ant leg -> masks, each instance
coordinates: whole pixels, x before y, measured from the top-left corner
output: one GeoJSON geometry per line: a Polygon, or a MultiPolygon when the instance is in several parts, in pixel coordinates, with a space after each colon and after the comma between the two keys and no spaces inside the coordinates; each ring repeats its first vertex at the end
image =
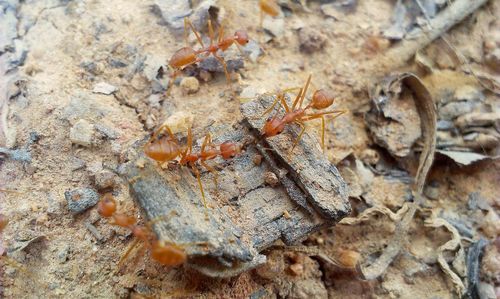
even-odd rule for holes
{"type": "Polygon", "coordinates": [[[293,112],[296,108],[297,104],[301,97],[304,91],[304,90],[305,89],[301,88],[294,101],[293,100],[292,108],[293,112]]]}
{"type": "MultiPolygon", "coordinates": [[[[190,20],[186,17],[184,18],[185,26],[185,31],[188,25],[192,31],[195,35],[198,41],[202,47],[203,48],[205,47],[201,38],[201,37],[197,31],[192,24],[190,20]]],[[[187,40],[187,33],[186,35],[186,42],[187,40]]],[[[186,46],[188,46],[187,43],[186,46]]]]}
{"type": "Polygon", "coordinates": [[[208,22],[208,27],[210,42],[210,46],[212,46],[213,45],[215,40],[214,31],[212,25],[211,19],[209,17],[208,22]]]}
{"type": "Polygon", "coordinates": [[[227,65],[223,58],[222,58],[213,52],[214,57],[223,65],[224,72],[226,77],[226,79],[229,85],[231,82],[231,81],[228,70],[227,69],[227,65]]]}
{"type": "Polygon", "coordinates": [[[219,43],[223,40],[224,30],[223,28],[226,22],[225,23],[225,19],[220,26],[219,28],[218,37],[218,43],[219,43]]]}
{"type": "Polygon", "coordinates": [[[280,101],[280,95],[277,95],[276,98],[273,103],[267,110],[263,112],[261,116],[263,116],[271,112],[279,101],[280,101]]]}
{"type": "MultiPolygon", "coordinates": [[[[301,108],[308,88],[311,80],[312,75],[310,74],[308,77],[307,81],[306,82],[303,90],[302,95],[299,101],[299,108],[301,108]]],[[[295,110],[295,107],[294,108],[295,110]]]]}
{"type": "Polygon", "coordinates": [[[305,127],[304,123],[300,122],[296,122],[301,128],[301,132],[300,132],[291,149],[290,152],[290,154],[297,145],[302,137],[303,133],[304,133],[306,128],[305,127]]]}
{"type": "Polygon", "coordinates": [[[124,262],[130,254],[132,251],[138,244],[140,240],[136,238],[134,238],[133,242],[130,244],[126,251],[122,256],[119,261],[117,265],[117,270],[119,270],[124,262]]]}
{"type": "Polygon", "coordinates": [[[322,128],[321,138],[322,140],[322,148],[324,152],[325,144],[325,120],[324,116],[330,114],[337,114],[332,118],[335,118],[347,112],[346,110],[338,110],[336,111],[331,111],[313,114],[311,115],[307,115],[300,120],[305,121],[307,121],[319,118],[321,118],[322,124],[321,122],[322,128]]]}
{"type": "Polygon", "coordinates": [[[200,164],[204,167],[210,172],[213,174],[213,178],[216,190],[218,187],[218,174],[216,170],[211,166],[209,165],[204,161],[200,161],[200,164]]]}
{"type": "Polygon", "coordinates": [[[199,171],[194,164],[191,164],[191,167],[196,176],[201,193],[202,197],[203,204],[205,208],[206,209],[207,209],[207,205],[205,196],[204,191],[201,180],[200,176],[200,172],[199,171]]]}

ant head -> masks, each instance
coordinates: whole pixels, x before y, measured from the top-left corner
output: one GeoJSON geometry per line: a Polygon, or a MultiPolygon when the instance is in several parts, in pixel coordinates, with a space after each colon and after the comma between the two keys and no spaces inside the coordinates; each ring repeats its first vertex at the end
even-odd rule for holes
{"type": "Polygon", "coordinates": [[[226,141],[220,145],[220,151],[223,158],[224,159],[229,159],[233,158],[241,152],[241,148],[238,144],[228,141],[226,141]]]}
{"type": "Polygon", "coordinates": [[[329,91],[322,89],[320,89],[315,91],[312,97],[310,106],[315,109],[320,109],[318,110],[324,109],[332,105],[334,100],[334,98],[333,94],[329,91]]]}
{"type": "Polygon", "coordinates": [[[239,30],[235,32],[235,39],[237,43],[243,46],[247,44],[249,42],[249,38],[247,32],[242,30],[239,30]]]}
{"type": "Polygon", "coordinates": [[[103,196],[103,198],[99,201],[97,210],[99,214],[103,217],[107,218],[112,216],[115,213],[116,209],[116,202],[112,195],[108,193],[103,196]]]}
{"type": "Polygon", "coordinates": [[[0,232],[2,232],[7,225],[9,221],[7,217],[5,215],[1,214],[0,215],[0,232]]]}

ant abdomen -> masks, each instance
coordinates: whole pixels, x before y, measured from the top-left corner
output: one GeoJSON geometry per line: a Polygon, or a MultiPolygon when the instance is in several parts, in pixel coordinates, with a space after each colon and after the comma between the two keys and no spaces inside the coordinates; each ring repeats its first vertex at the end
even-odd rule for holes
{"type": "Polygon", "coordinates": [[[328,91],[323,89],[320,89],[315,91],[313,95],[311,100],[310,107],[319,110],[324,109],[332,105],[334,100],[334,97],[332,93],[328,91]]]}
{"type": "Polygon", "coordinates": [[[174,54],[171,58],[169,62],[169,65],[174,68],[180,68],[182,67],[196,62],[197,58],[196,52],[195,52],[193,48],[189,47],[184,47],[175,52],[174,54]]]}
{"type": "Polygon", "coordinates": [[[221,144],[220,145],[220,153],[223,159],[227,160],[228,159],[234,158],[235,156],[241,152],[241,147],[233,142],[227,141],[221,144]]]}
{"type": "Polygon", "coordinates": [[[278,4],[274,1],[270,0],[260,0],[259,2],[260,8],[262,11],[269,15],[273,17],[275,17],[279,14],[280,10],[280,8],[278,4]]]}
{"type": "Polygon", "coordinates": [[[108,193],[99,201],[97,209],[98,213],[103,217],[107,218],[112,217],[116,210],[116,202],[112,195],[108,193]]]}
{"type": "Polygon", "coordinates": [[[147,156],[156,161],[163,162],[170,161],[176,158],[180,154],[181,150],[177,143],[168,138],[163,138],[156,141],[151,142],[145,145],[144,152],[147,156]]]}
{"type": "Polygon", "coordinates": [[[187,260],[187,256],[184,249],[174,244],[165,244],[161,242],[156,241],[153,245],[151,252],[151,257],[155,260],[161,264],[168,266],[176,266],[181,265],[187,260]]]}

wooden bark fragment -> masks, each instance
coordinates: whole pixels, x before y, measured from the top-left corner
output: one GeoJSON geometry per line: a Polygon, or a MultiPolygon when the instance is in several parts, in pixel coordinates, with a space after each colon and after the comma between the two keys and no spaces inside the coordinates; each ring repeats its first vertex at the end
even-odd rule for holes
{"type": "MultiPolygon", "coordinates": [[[[162,169],[154,162],[144,156],[142,149],[143,142],[138,142],[130,152],[130,161],[121,166],[122,176],[128,180],[131,194],[144,211],[147,219],[159,219],[152,227],[159,239],[185,246],[188,257],[187,265],[211,277],[230,277],[255,267],[265,262],[265,256],[258,254],[280,239],[286,244],[295,244],[321,228],[334,224],[350,212],[346,186],[335,167],[330,165],[307,135],[296,149],[295,157],[290,160],[284,156],[285,150],[272,142],[277,152],[272,154],[266,149],[270,144],[250,144],[240,156],[228,161],[218,159],[208,162],[219,170],[218,188],[214,187],[212,174],[202,168],[202,180],[209,208],[205,211],[195,176],[188,168],[162,169]],[[264,173],[272,171],[280,178],[280,185],[273,187],[264,182],[264,173]],[[253,159],[259,153],[264,159],[260,165],[255,165],[253,159]]],[[[240,123],[235,129],[222,128],[213,132],[215,144],[230,140],[241,142],[256,130],[240,123]]],[[[297,133],[293,127],[285,136],[297,133]]],[[[263,103],[267,103],[272,98],[265,98],[263,103]]]]}

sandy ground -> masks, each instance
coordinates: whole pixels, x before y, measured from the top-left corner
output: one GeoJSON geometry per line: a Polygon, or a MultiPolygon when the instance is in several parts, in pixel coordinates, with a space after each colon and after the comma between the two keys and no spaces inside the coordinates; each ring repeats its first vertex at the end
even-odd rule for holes
{"type": "MultiPolygon", "coordinates": [[[[233,298],[277,298],[457,298],[453,285],[437,264],[435,250],[451,238],[447,230],[424,227],[422,217],[417,217],[412,225],[410,244],[381,278],[375,281],[361,281],[350,271],[340,270],[313,257],[287,250],[268,252],[268,264],[261,268],[227,280],[208,279],[181,267],[170,269],[159,265],[140,253],[117,273],[116,264],[132,239],[127,231],[113,227],[99,217],[94,208],[75,216],[66,207],[64,192],[76,188],[95,186],[97,177],[105,170],[116,169],[127,147],[151,132],[153,127],[175,113],[192,114],[194,128],[238,122],[241,118],[238,99],[233,97],[222,73],[201,85],[199,91],[188,95],[178,86],[173,86],[170,94],[151,94],[151,85],[144,72],[133,66],[146,57],[146,71],[149,59],[167,60],[183,43],[182,36],[175,36],[150,9],[154,1],[23,1],[18,10],[18,33],[28,50],[24,65],[19,67],[20,94],[4,104],[8,127],[3,129],[2,146],[23,148],[34,131],[40,138],[31,145],[32,162],[27,163],[6,159],[0,162],[0,188],[21,192],[0,192],[0,208],[12,220],[3,237],[5,247],[14,248],[37,236],[44,237],[10,256],[23,267],[17,268],[7,261],[1,276],[0,294],[8,298],[58,298],[167,297],[171,296],[233,298]],[[113,130],[118,136],[100,139],[90,146],[76,146],[70,141],[70,129],[82,118],[113,130]],[[91,92],[98,82],[106,82],[119,88],[113,96],[91,92]],[[290,271],[290,265],[302,263],[302,271],[290,271]],[[101,242],[88,228],[90,224],[102,236],[101,242]]],[[[255,63],[247,62],[235,77],[240,90],[249,87],[261,92],[302,84],[309,73],[313,74],[314,85],[332,89],[337,96],[335,107],[351,110],[348,114],[327,127],[327,155],[332,162],[345,167],[344,157],[351,152],[359,157],[370,148],[382,152],[371,139],[361,113],[370,101],[366,90],[359,90],[356,79],[366,74],[363,64],[378,57],[384,51],[385,43],[373,52],[369,40],[390,24],[393,2],[380,0],[361,0],[353,13],[345,14],[338,20],[321,15],[318,2],[309,3],[310,12],[297,10],[287,17],[283,36],[263,46],[266,53],[255,63]],[[326,43],[320,51],[309,54],[300,51],[298,28],[307,27],[320,32],[326,43]]],[[[497,238],[500,172],[498,162],[485,161],[478,165],[461,168],[446,160],[436,162],[430,178],[439,193],[438,199],[429,202],[429,207],[442,210],[470,221],[475,240],[481,236],[493,241],[497,238]],[[485,210],[468,211],[467,202],[474,191],[490,208],[485,210]]],[[[355,226],[339,225],[310,237],[305,244],[317,245],[328,254],[334,255],[340,249],[355,250],[365,257],[375,254],[387,244],[395,225],[382,216],[355,226]]],[[[498,15],[499,5],[491,3],[447,34],[453,44],[476,63],[489,22],[498,15]]],[[[258,7],[255,1],[219,1],[218,6],[224,8],[228,33],[242,27],[258,40],[258,7]]],[[[402,200],[410,191],[408,184],[376,176],[365,197],[394,209],[401,206],[402,200]]],[[[500,263],[497,247],[493,244],[487,246],[481,273],[481,281],[498,288],[500,263]]],[[[132,215],[140,213],[129,194],[126,183],[114,176],[114,188],[123,209],[132,215]]],[[[430,46],[436,59],[446,59],[446,53],[438,42],[430,46]]],[[[366,206],[360,199],[353,199],[354,208],[366,206]]],[[[489,101],[499,101],[494,95],[485,92],[489,101]]],[[[462,239],[465,248],[471,242],[462,239]]]]}

